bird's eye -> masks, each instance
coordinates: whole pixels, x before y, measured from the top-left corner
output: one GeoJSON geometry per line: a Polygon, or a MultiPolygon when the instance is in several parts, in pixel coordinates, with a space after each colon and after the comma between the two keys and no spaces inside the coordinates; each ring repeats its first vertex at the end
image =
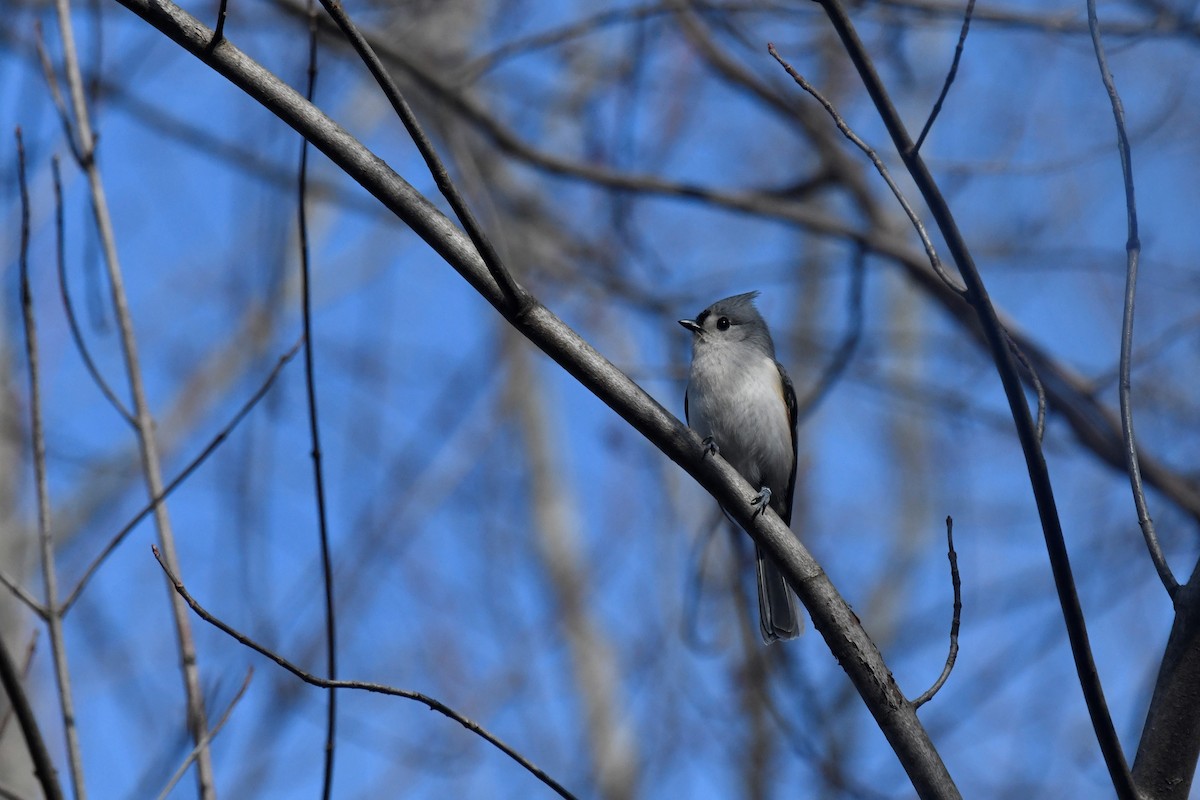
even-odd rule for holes
{"type": "Polygon", "coordinates": [[[730,321],[728,317],[723,316],[718,319],[717,324],[717,329],[721,331],[727,330],[730,326],[730,321]]]}

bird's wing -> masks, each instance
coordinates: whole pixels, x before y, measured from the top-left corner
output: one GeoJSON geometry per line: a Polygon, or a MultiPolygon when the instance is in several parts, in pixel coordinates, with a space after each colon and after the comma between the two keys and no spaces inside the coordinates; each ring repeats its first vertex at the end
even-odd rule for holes
{"type": "Polygon", "coordinates": [[[797,473],[797,466],[798,462],[797,453],[798,441],[797,437],[798,407],[796,395],[793,384],[784,367],[777,360],[776,365],[780,377],[784,402],[787,409],[791,441],[792,463],[786,493],[786,513],[783,517],[783,521],[790,527],[791,523],[791,509],[797,473]]]}

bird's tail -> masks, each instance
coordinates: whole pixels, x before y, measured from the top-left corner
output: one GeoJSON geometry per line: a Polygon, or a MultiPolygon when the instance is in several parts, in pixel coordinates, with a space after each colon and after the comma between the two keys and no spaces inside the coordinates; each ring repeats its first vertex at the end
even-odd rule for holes
{"type": "Polygon", "coordinates": [[[801,633],[802,623],[797,613],[794,597],[777,565],[756,544],[756,558],[761,636],[767,644],[781,640],[793,639],[801,633]]]}

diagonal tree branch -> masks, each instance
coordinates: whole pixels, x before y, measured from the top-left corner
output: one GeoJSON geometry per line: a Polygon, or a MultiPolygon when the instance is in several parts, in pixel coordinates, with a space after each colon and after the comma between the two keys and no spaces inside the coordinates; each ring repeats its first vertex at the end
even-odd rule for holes
{"type": "Polygon", "coordinates": [[[1110,714],[1092,654],[1085,621],[1076,588],[1046,462],[1012,351],[968,246],[939,187],[923,161],[849,17],[839,0],[817,0],[828,16],[866,88],[899,153],[924,198],[944,238],[965,285],[967,300],[977,315],[1005,391],[1025,459],[1042,526],[1049,559],[1079,679],[1094,730],[1117,794],[1123,800],[1135,800],[1137,796],[1130,771],[1110,714]]]}
{"type": "Polygon", "coordinates": [[[540,348],[707,489],[775,558],[812,615],[817,628],[855,686],[907,772],[919,796],[926,798],[956,798],[960,796],[931,740],[856,616],[814,559],[775,514],[758,514],[750,501],[757,493],[721,458],[704,458],[699,438],[540,303],[532,298],[522,311],[512,312],[508,297],[466,237],[437,208],[372,153],[293,90],[225,40],[206,52],[213,35],[203,24],[167,0],[119,0],[125,6],[250,95],[306,138],[417,233],[524,336],[540,348]]]}
{"type": "Polygon", "coordinates": [[[322,4],[368,68],[405,127],[425,162],[441,194],[445,197],[483,261],[492,277],[503,291],[511,313],[519,313],[528,299],[525,292],[502,262],[496,250],[453,183],[445,166],[406,100],[370,44],[354,24],[339,0],[321,0],[322,4]]]}

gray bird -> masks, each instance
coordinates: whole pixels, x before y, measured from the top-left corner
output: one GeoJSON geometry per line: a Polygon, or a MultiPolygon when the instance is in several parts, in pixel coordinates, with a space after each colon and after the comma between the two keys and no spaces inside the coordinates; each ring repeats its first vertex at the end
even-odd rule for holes
{"type": "MultiPolygon", "coordinates": [[[[792,498],[796,476],[796,445],[797,404],[792,382],[775,357],[775,348],[766,324],[753,302],[759,292],[751,292],[718,300],[693,319],[678,320],[693,336],[693,354],[685,400],[685,418],[712,452],[719,452],[752,486],[761,487],[755,504],[768,504],[790,527],[792,498]]],[[[801,625],[791,592],[776,564],[755,544],[761,633],[766,644],[799,636],[801,625]]]]}

